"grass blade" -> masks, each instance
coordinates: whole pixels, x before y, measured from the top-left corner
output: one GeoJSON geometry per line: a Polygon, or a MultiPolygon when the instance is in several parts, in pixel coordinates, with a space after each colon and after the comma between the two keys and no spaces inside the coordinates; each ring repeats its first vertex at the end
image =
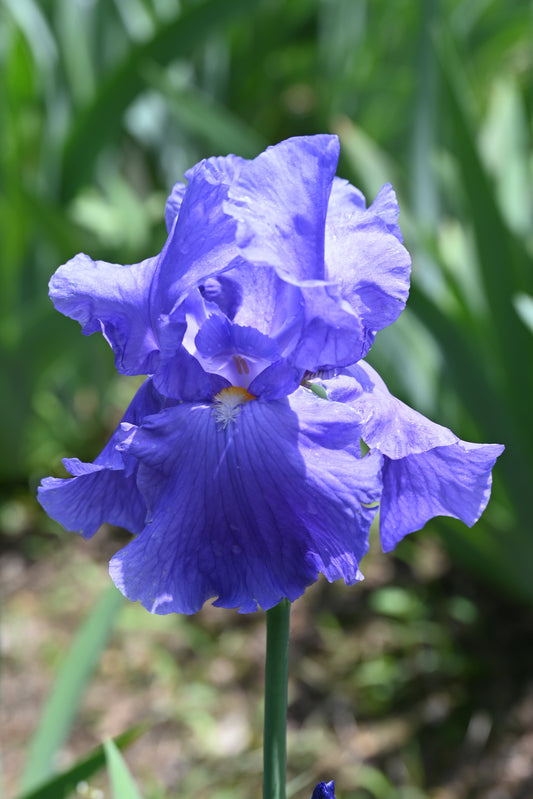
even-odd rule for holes
{"type": "MultiPolygon", "coordinates": [[[[106,755],[104,745],[100,745],[87,756],[79,760],[67,770],[41,784],[37,787],[21,795],[16,799],[67,799],[75,789],[80,782],[88,780],[106,764],[106,755]]],[[[142,725],[138,725],[123,733],[115,739],[114,746],[117,751],[125,749],[141,736],[147,728],[142,725]]]]}
{"type": "Polygon", "coordinates": [[[126,764],[118,748],[112,740],[108,740],[104,742],[104,750],[111,783],[112,792],[114,799],[141,799],[141,796],[126,764]]]}
{"type": "Polygon", "coordinates": [[[452,38],[442,34],[437,42],[441,75],[446,92],[449,119],[453,129],[456,155],[462,172],[464,192],[468,201],[487,301],[490,309],[491,346],[495,357],[499,360],[502,377],[510,389],[507,394],[509,416],[518,422],[517,428],[527,438],[529,447],[533,447],[533,432],[529,423],[530,413],[530,399],[533,394],[533,372],[523,365],[533,363],[533,339],[513,307],[513,300],[518,291],[531,292],[531,272],[530,259],[520,243],[510,232],[497,205],[492,184],[481,161],[476,141],[472,132],[465,93],[466,77],[452,38]]]}
{"type": "Polygon", "coordinates": [[[56,679],[43,713],[37,730],[31,742],[26,766],[22,779],[22,791],[28,791],[50,776],[53,770],[55,756],[67,737],[89,680],[109,637],[115,620],[124,598],[114,586],[110,586],[104,593],[79,630],[56,679]]]}
{"type": "Polygon", "coordinates": [[[411,153],[412,169],[412,210],[419,224],[426,228],[432,229],[436,226],[439,214],[438,207],[438,191],[432,164],[436,146],[437,111],[438,105],[435,57],[430,34],[437,18],[438,0],[428,0],[423,6],[419,33],[418,52],[419,80],[415,103],[411,153]]]}

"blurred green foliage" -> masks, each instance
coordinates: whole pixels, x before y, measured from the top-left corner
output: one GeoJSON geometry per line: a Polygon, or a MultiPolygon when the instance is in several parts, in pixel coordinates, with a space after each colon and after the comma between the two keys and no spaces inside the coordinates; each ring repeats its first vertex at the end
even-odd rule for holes
{"type": "Polygon", "coordinates": [[[200,157],[232,151],[251,158],[266,145],[294,134],[337,131],[342,145],[340,172],[373,197],[383,182],[391,179],[400,197],[406,244],[414,256],[413,288],[408,310],[393,328],[380,334],[371,356],[392,389],[424,413],[451,426],[463,439],[504,442],[508,449],[497,467],[494,497],[484,518],[472,531],[451,523],[440,526],[452,551],[507,590],[533,601],[533,547],[528,497],[533,474],[533,428],[530,411],[533,393],[532,60],[530,8],[521,0],[429,0],[425,3],[345,0],[5,0],[0,11],[0,115],[0,342],[2,385],[0,396],[0,473],[4,495],[59,468],[60,456],[74,454],[91,461],[134,387],[115,377],[111,354],[99,337],[83,340],[76,324],[54,312],[47,298],[47,281],[57,266],[79,251],[120,263],[136,262],[158,251],[164,240],[163,211],[166,191],[200,157]]]}

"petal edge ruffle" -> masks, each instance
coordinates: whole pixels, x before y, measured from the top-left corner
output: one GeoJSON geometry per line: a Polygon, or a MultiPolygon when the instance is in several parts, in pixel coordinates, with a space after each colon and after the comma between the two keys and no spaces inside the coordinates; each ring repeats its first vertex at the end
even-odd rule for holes
{"type": "Polygon", "coordinates": [[[89,539],[105,521],[137,533],[142,529],[146,515],[146,504],[137,487],[136,478],[137,463],[129,456],[122,453],[119,448],[127,436],[128,427],[141,422],[145,415],[152,414],[161,408],[162,399],[154,389],[151,380],[146,380],[137,392],[126,412],[120,425],[94,463],[84,463],[76,459],[64,459],[64,465],[73,477],[67,478],[44,478],[38,490],[38,500],[47,513],[67,529],[89,539]]]}
{"type": "Polygon", "coordinates": [[[151,258],[137,264],[123,266],[102,261],[95,261],[81,252],[58,269],[49,281],[49,293],[56,309],[65,315],[79,322],[86,336],[100,330],[114,351],[117,370],[124,375],[150,374],[155,370],[158,354],[158,345],[151,325],[149,303],[150,289],[158,258],[151,258]]]}
{"type": "Polygon", "coordinates": [[[380,515],[380,535],[384,552],[391,551],[405,535],[420,529],[431,519],[437,516],[447,516],[462,520],[469,528],[479,519],[490,498],[492,479],[491,472],[498,457],[503,451],[503,446],[495,444],[475,444],[459,441],[455,444],[436,448],[396,460],[386,458],[383,469],[383,491],[380,515]]]}
{"type": "Polygon", "coordinates": [[[380,514],[380,534],[384,551],[390,551],[406,534],[422,528],[429,519],[442,515],[460,519],[469,526],[473,525],[485,508],[490,496],[492,467],[504,448],[498,444],[478,444],[462,441],[448,429],[431,421],[390,394],[384,382],[369,364],[362,362],[323,382],[329,397],[335,401],[347,403],[354,409],[360,421],[363,441],[372,449],[384,455],[382,475],[383,484],[380,514]]]}

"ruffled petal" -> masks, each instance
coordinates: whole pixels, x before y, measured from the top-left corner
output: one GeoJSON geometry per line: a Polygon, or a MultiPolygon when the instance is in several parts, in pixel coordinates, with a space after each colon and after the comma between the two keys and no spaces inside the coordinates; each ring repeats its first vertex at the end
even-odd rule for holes
{"type": "Polygon", "coordinates": [[[305,281],[322,281],[324,277],[324,234],[328,200],[339,154],[339,142],[336,136],[317,135],[289,139],[269,148],[242,168],[236,180],[232,182],[225,208],[238,222],[237,242],[245,259],[256,266],[272,267],[282,280],[300,285],[305,281]]]}
{"type": "Polygon", "coordinates": [[[351,215],[355,215],[359,209],[360,214],[366,213],[366,199],[363,193],[356,187],[343,178],[335,177],[333,183],[328,205],[328,216],[334,217],[338,214],[348,213],[351,215]]]}
{"type": "Polygon", "coordinates": [[[114,351],[117,370],[124,374],[146,374],[155,371],[158,355],[158,345],[151,325],[149,305],[150,289],[157,261],[155,257],[137,264],[124,266],[100,261],[94,261],[85,254],[79,254],[55,271],[49,283],[50,296],[57,310],[80,323],[84,334],[89,335],[97,331],[101,331],[114,351]]]}
{"type": "Polygon", "coordinates": [[[242,325],[253,325],[262,333],[278,340],[282,356],[292,358],[295,367],[312,370],[342,367],[356,362],[369,350],[376,331],[397,318],[407,297],[410,259],[397,238],[397,202],[390,186],[385,186],[369,209],[365,209],[364,198],[357,189],[334,177],[338,156],[338,139],[332,135],[292,138],[268,149],[251,162],[233,157],[204,160],[186,175],[189,181],[178,216],[161,257],[153,294],[153,321],[168,315],[196,287],[231,319],[242,325]],[[329,247],[327,275],[324,261],[326,235],[329,247]]]}
{"type": "MultiPolygon", "coordinates": [[[[305,302],[300,286],[323,287],[325,218],[330,187],[338,156],[338,140],[334,137],[318,136],[292,139],[270,148],[253,161],[240,163],[232,173],[224,208],[237,222],[236,240],[242,259],[235,261],[230,271],[206,279],[200,287],[203,295],[218,305],[228,317],[243,326],[253,325],[262,333],[276,339],[282,356],[290,356],[297,346],[316,350],[316,294],[305,302]],[[226,286],[223,280],[232,281],[226,286]]],[[[328,298],[322,289],[320,308],[327,302],[331,307],[327,336],[330,343],[333,335],[333,326],[337,323],[337,339],[344,338],[348,321],[345,317],[343,329],[339,334],[336,303],[328,298]]],[[[312,368],[317,365],[306,361],[303,368],[312,368]]],[[[357,355],[347,362],[357,360],[357,355]]],[[[329,353],[325,351],[323,362],[329,353]]]]}
{"type": "Polygon", "coordinates": [[[383,454],[394,459],[399,459],[409,455],[427,451],[433,448],[457,443],[458,439],[450,430],[431,421],[392,395],[379,375],[368,363],[361,362],[325,383],[327,394],[332,400],[349,403],[356,411],[362,425],[362,438],[369,447],[377,449],[383,454]]]}
{"type": "Polygon", "coordinates": [[[369,211],[381,219],[385,224],[390,232],[397,238],[400,243],[403,243],[403,237],[398,223],[399,215],[399,207],[395,193],[390,183],[383,185],[369,209],[369,211]]]}
{"type": "Polygon", "coordinates": [[[364,356],[373,342],[375,332],[393,323],[398,317],[405,306],[409,291],[411,257],[401,243],[401,234],[397,224],[398,206],[394,192],[389,183],[383,187],[372,205],[367,210],[360,206],[360,193],[348,184],[335,181],[327,217],[325,251],[327,278],[337,284],[341,295],[359,316],[365,331],[364,356]]]}
{"type": "Polygon", "coordinates": [[[162,398],[154,391],[151,381],[147,380],[136,394],[122,420],[126,427],[119,426],[104,449],[93,463],[83,463],[77,459],[66,459],[62,462],[73,478],[45,478],[38,490],[38,500],[47,513],[68,530],[77,532],[86,538],[90,538],[104,522],[127,528],[133,532],[139,532],[144,526],[146,514],[146,504],[136,485],[137,460],[117,450],[117,446],[128,436],[127,424],[139,424],[146,415],[156,413],[162,406],[162,398]]]}
{"type": "Polygon", "coordinates": [[[247,387],[254,378],[268,366],[280,359],[280,353],[276,341],[261,333],[254,327],[232,324],[228,319],[217,316],[210,316],[200,328],[195,340],[199,360],[206,371],[220,374],[230,381],[232,385],[247,387]]]}
{"type": "MultiPolygon", "coordinates": [[[[226,156],[215,156],[205,159],[200,163],[205,171],[212,176],[212,179],[217,182],[222,181],[229,184],[237,178],[243,168],[250,162],[249,160],[233,154],[229,154],[226,156]]],[[[186,179],[190,181],[194,177],[199,164],[184,172],[186,179]]]]}
{"type": "Polygon", "coordinates": [[[197,359],[182,346],[172,358],[164,362],[153,377],[154,385],[165,397],[184,402],[198,402],[211,401],[216,394],[224,388],[230,386],[230,382],[222,375],[214,374],[205,371],[197,359]]]}
{"type": "Polygon", "coordinates": [[[323,572],[329,581],[343,577],[348,584],[361,578],[358,565],[367,548],[368,533],[380,491],[380,456],[359,457],[359,436],[352,409],[322,400],[301,388],[288,400],[268,402],[248,401],[224,430],[217,425],[210,405],[179,405],[146,420],[125,446],[129,453],[140,460],[138,483],[149,508],[148,523],[140,535],[114,557],[109,568],[114,582],[129,599],[138,600],[153,613],[195,613],[207,599],[216,597],[216,606],[241,608],[242,613],[274,606],[284,597],[294,600],[323,572]]]}
{"type": "Polygon", "coordinates": [[[380,535],[384,551],[391,551],[404,536],[423,527],[428,520],[436,516],[449,516],[461,520],[470,527],[479,519],[490,498],[492,479],[491,472],[497,458],[503,451],[503,446],[495,444],[474,444],[462,441],[396,460],[385,458],[383,471],[383,491],[380,515],[380,535]]]}
{"type": "Polygon", "coordinates": [[[368,222],[372,217],[380,219],[385,225],[388,231],[396,237],[401,244],[404,240],[398,223],[399,215],[399,207],[395,193],[390,183],[384,184],[371,204],[367,209],[366,200],[362,192],[346,180],[336,177],[333,182],[328,208],[327,224],[343,221],[343,220],[351,223],[368,222]]]}
{"type": "Polygon", "coordinates": [[[359,318],[345,301],[320,287],[302,288],[306,321],[291,357],[292,362],[298,367],[311,372],[347,366],[356,362],[362,357],[364,350],[364,331],[359,318]]]}
{"type": "Polygon", "coordinates": [[[349,404],[355,411],[360,421],[362,438],[369,447],[385,456],[383,460],[383,489],[380,514],[380,534],[384,550],[389,551],[407,534],[421,528],[432,517],[443,515],[460,519],[469,526],[473,525],[485,508],[490,496],[492,468],[505,447],[495,444],[477,444],[461,441],[448,429],[431,421],[390,394],[386,386],[375,370],[366,363],[362,362],[344,373],[323,382],[330,399],[349,404]]]}
{"type": "Polygon", "coordinates": [[[291,364],[286,359],[282,359],[265,368],[250,384],[249,389],[251,394],[264,400],[280,399],[293,393],[300,385],[304,376],[304,370],[298,368],[291,364]]]}
{"type": "Polygon", "coordinates": [[[165,210],[165,222],[168,233],[170,233],[177,217],[186,191],[186,184],[180,182],[175,183],[167,200],[165,210]]]}
{"type": "Polygon", "coordinates": [[[229,384],[223,376],[207,373],[195,355],[194,338],[199,328],[208,318],[209,312],[216,311],[217,307],[204,301],[200,293],[196,291],[191,294],[184,303],[169,316],[163,315],[159,317],[158,330],[161,352],[158,368],[153,377],[154,386],[164,396],[176,400],[188,402],[210,401],[217,392],[229,384]]]}
{"type": "Polygon", "coordinates": [[[301,334],[304,322],[304,304],[301,290],[296,286],[285,282],[279,278],[274,270],[246,263],[227,272],[225,276],[239,286],[240,294],[240,302],[235,307],[234,316],[226,315],[242,326],[254,326],[262,333],[276,339],[282,353],[287,354],[293,350],[301,334]]]}
{"type": "MultiPolygon", "coordinates": [[[[76,459],[64,459],[63,463],[72,477],[65,479],[49,477],[44,479],[38,490],[38,500],[49,516],[57,521],[69,531],[77,532],[85,538],[91,538],[104,522],[125,528],[133,532],[139,532],[143,527],[146,514],[146,504],[137,489],[135,475],[126,476],[123,468],[118,470],[111,466],[83,463],[76,459]]],[[[121,439],[117,436],[114,440],[115,445],[121,439]]]]}
{"type": "Polygon", "coordinates": [[[159,316],[171,314],[174,308],[183,302],[190,293],[204,283],[209,278],[223,272],[242,261],[235,241],[236,221],[224,211],[232,171],[220,169],[215,163],[226,159],[211,159],[200,163],[186,174],[189,181],[178,215],[158,261],[158,267],[153,284],[151,298],[151,309],[154,327],[157,327],[159,316]]]}
{"type": "MultiPolygon", "coordinates": [[[[248,284],[236,320],[247,325],[258,307],[269,319],[258,323],[259,330],[275,337],[281,329],[289,332],[287,342],[294,352],[293,361],[296,366],[310,371],[344,366],[357,362],[370,349],[375,332],[395,320],[403,308],[408,293],[410,259],[398,240],[397,205],[391,186],[384,187],[369,210],[365,208],[364,198],[357,189],[333,177],[339,152],[336,137],[317,136],[291,139],[266,151],[243,167],[230,186],[226,210],[238,220],[237,239],[242,255],[255,271],[250,280],[249,266],[241,266],[232,271],[241,285],[248,284]],[[286,283],[293,284],[293,294],[286,293],[286,283]],[[326,251],[327,273],[324,264],[324,243],[327,235],[326,251]]],[[[284,355],[289,355],[289,346],[284,346],[284,355]]]]}
{"type": "Polygon", "coordinates": [[[368,221],[371,216],[379,218],[386,226],[389,231],[402,243],[403,237],[398,223],[399,215],[399,208],[395,193],[390,183],[384,184],[371,205],[367,210],[366,200],[362,192],[346,180],[336,177],[333,183],[328,209],[328,224],[342,218],[353,222],[368,221]]]}

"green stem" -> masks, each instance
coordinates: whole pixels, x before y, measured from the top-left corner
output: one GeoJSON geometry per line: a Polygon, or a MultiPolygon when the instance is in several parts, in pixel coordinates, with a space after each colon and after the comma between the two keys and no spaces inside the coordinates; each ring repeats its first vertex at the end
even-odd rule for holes
{"type": "Polygon", "coordinates": [[[285,599],[267,612],[267,633],[265,687],[264,752],[263,799],[286,799],[286,738],[289,630],[290,602],[285,599]]]}

